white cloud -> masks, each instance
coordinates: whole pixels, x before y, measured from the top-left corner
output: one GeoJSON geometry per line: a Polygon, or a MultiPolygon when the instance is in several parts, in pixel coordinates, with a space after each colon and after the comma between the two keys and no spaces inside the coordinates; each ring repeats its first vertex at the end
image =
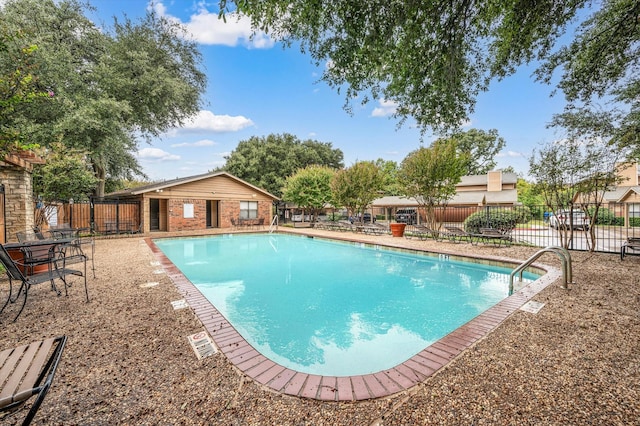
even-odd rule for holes
{"type": "Polygon", "coordinates": [[[144,148],[138,151],[138,158],[142,160],[146,160],[155,162],[168,161],[175,161],[180,160],[181,157],[177,155],[169,153],[161,149],[157,148],[144,148]]]}
{"type": "Polygon", "coordinates": [[[520,152],[512,151],[508,151],[504,152],[501,152],[496,155],[496,157],[500,157],[501,158],[505,157],[516,158],[524,157],[524,154],[520,152]]]}
{"type": "Polygon", "coordinates": [[[243,116],[216,115],[210,111],[202,110],[191,120],[183,125],[180,129],[190,131],[209,131],[222,133],[223,132],[235,132],[254,125],[254,123],[249,119],[243,116]]]}
{"type": "Polygon", "coordinates": [[[384,117],[393,115],[395,112],[397,107],[397,103],[393,101],[383,100],[378,101],[381,106],[374,108],[371,114],[372,117],[384,117]]]}
{"type": "Polygon", "coordinates": [[[203,139],[195,142],[190,143],[188,142],[173,144],[171,146],[172,148],[183,147],[200,147],[213,146],[217,144],[216,142],[207,139],[203,139]]]}
{"type": "Polygon", "coordinates": [[[180,22],[180,20],[166,13],[166,7],[160,2],[153,4],[157,13],[173,21],[183,24],[193,39],[199,43],[207,45],[218,45],[235,46],[242,44],[250,48],[270,48],[274,46],[275,42],[268,35],[261,31],[252,36],[252,31],[250,18],[236,13],[229,13],[226,17],[226,22],[218,17],[218,13],[211,13],[205,9],[204,4],[200,4],[200,8],[197,13],[190,16],[189,22],[180,22]]]}

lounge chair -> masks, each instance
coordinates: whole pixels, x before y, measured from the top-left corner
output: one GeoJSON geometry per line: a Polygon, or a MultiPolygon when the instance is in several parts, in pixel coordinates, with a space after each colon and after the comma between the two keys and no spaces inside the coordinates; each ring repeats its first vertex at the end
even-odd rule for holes
{"type": "Polygon", "coordinates": [[[358,230],[361,230],[363,233],[368,234],[377,235],[381,235],[389,232],[388,228],[385,226],[380,224],[374,223],[370,223],[372,224],[358,225],[358,230]]]}
{"type": "Polygon", "coordinates": [[[453,242],[460,242],[464,240],[468,242],[472,243],[474,235],[469,233],[462,229],[454,226],[445,226],[446,233],[443,235],[453,242]]]}
{"type": "Polygon", "coordinates": [[[405,231],[405,237],[410,239],[415,237],[421,240],[432,238],[439,242],[442,239],[440,231],[429,228],[421,224],[417,224],[408,227],[405,231]]]}
{"type": "Polygon", "coordinates": [[[0,412],[8,412],[16,410],[26,403],[32,396],[37,395],[37,397],[23,421],[22,425],[29,425],[35,416],[52,383],[66,343],[67,336],[60,336],[5,350],[0,353],[0,412]]]}
{"type": "Polygon", "coordinates": [[[511,238],[510,233],[506,233],[498,229],[492,228],[480,228],[480,238],[485,242],[491,242],[498,246],[502,245],[503,241],[507,245],[511,245],[511,238]]]}
{"type": "Polygon", "coordinates": [[[623,243],[620,249],[621,260],[623,260],[626,255],[630,254],[639,255],[640,253],[636,253],[636,251],[640,251],[640,238],[634,237],[630,237],[623,243]],[[632,253],[629,252],[630,249],[632,253]]]}
{"type": "Polygon", "coordinates": [[[43,272],[38,272],[26,275],[22,273],[22,270],[28,271],[27,266],[15,261],[9,254],[4,246],[0,245],[0,263],[2,264],[9,279],[9,288],[7,300],[0,310],[1,314],[10,303],[16,303],[21,294],[24,293],[24,297],[22,305],[14,320],[15,322],[24,308],[28,296],[28,292],[31,286],[47,282],[51,283],[52,290],[61,295],[55,284],[56,279],[63,281],[66,296],[68,285],[66,278],[68,275],[83,276],[84,280],[86,299],[88,303],[89,299],[86,277],[86,256],[84,260],[84,274],[82,271],[68,268],[65,257],[66,249],[62,248],[59,252],[55,248],[60,246],[51,244],[50,249],[54,254],[47,265],[47,270],[43,272]],[[17,293],[13,297],[13,281],[20,283],[17,293]]]}

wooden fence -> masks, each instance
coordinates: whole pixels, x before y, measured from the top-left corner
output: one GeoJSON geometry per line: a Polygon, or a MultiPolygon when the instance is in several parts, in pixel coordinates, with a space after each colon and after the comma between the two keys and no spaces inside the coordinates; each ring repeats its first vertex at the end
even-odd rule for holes
{"type": "Polygon", "coordinates": [[[140,232],[142,228],[141,204],[139,200],[115,200],[95,199],[88,202],[77,203],[58,203],[44,208],[47,209],[55,209],[55,214],[51,212],[45,214],[49,220],[43,229],[56,226],[68,226],[72,228],[85,228],[90,229],[99,234],[115,234],[140,232]],[[55,215],[55,226],[51,219],[55,215]]]}

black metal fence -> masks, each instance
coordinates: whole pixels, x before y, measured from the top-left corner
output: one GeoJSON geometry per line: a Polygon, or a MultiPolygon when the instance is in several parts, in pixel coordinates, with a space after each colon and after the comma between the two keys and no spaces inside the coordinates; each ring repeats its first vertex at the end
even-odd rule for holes
{"type": "MultiPolygon", "coordinates": [[[[435,212],[436,225],[444,232],[447,225],[461,228],[470,233],[478,233],[480,228],[496,228],[508,233],[514,243],[543,247],[550,246],[563,246],[573,250],[590,250],[592,246],[596,252],[619,252],[622,244],[630,237],[640,238],[640,214],[635,204],[609,204],[599,207],[596,215],[595,206],[574,206],[574,215],[563,214],[559,211],[552,212],[544,206],[500,206],[454,207],[438,208],[435,212]]],[[[419,211],[419,223],[425,223],[424,212],[419,211]]],[[[379,220],[385,218],[378,215],[379,220]]]]}

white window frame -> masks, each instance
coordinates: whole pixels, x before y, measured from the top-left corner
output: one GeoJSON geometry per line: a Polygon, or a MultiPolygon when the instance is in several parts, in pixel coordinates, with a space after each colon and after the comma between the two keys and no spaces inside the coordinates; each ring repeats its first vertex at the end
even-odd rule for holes
{"type": "Polygon", "coordinates": [[[240,219],[254,219],[258,217],[258,201],[240,201],[240,219]]]}

